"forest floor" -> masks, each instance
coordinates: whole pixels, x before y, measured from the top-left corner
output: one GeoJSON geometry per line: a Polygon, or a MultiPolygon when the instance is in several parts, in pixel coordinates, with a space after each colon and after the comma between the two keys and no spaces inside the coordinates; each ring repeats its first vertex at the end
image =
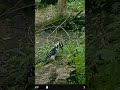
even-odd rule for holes
{"type": "Polygon", "coordinates": [[[47,21],[50,20],[50,19],[55,17],[57,13],[56,10],[58,10],[54,7],[56,6],[51,5],[49,6],[48,7],[37,10],[36,9],[35,18],[35,24],[36,24],[40,23],[38,24],[43,23],[47,21]]]}

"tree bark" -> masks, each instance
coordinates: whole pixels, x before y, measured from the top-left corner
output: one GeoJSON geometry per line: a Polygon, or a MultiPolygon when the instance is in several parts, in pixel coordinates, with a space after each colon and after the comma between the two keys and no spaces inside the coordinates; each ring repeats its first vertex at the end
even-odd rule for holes
{"type": "Polygon", "coordinates": [[[66,4],[66,0],[58,0],[58,5],[59,13],[62,14],[64,13],[66,4]]]}

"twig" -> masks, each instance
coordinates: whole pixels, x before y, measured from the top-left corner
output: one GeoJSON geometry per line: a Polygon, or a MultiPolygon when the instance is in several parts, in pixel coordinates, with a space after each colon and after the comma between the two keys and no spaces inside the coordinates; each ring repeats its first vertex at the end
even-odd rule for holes
{"type": "Polygon", "coordinates": [[[61,26],[60,28],[62,28],[69,38],[70,40],[70,36],[65,29],[61,26]]]}
{"type": "Polygon", "coordinates": [[[35,25],[33,24],[35,23],[31,24],[29,28],[28,29],[28,35],[30,40],[33,44],[34,46],[34,44],[30,36],[30,30],[32,26],[33,25],[35,25]]]}
{"type": "Polygon", "coordinates": [[[36,4],[32,4],[19,8],[16,9],[2,14],[1,16],[0,14],[0,17],[13,12],[20,10],[24,8],[29,7],[33,5],[34,5],[36,4]]]}
{"type": "Polygon", "coordinates": [[[82,10],[78,13],[77,14],[72,20],[76,19],[78,15],[82,13],[84,11],[82,10]]]}
{"type": "Polygon", "coordinates": [[[53,42],[54,41],[56,36],[57,36],[57,29],[55,35],[53,42]]]}
{"type": "Polygon", "coordinates": [[[6,13],[12,9],[19,4],[22,0],[19,1],[12,7],[5,11],[2,15],[6,13]]]}
{"type": "Polygon", "coordinates": [[[47,38],[47,42],[48,42],[48,38],[58,29],[56,28],[47,38]]]}
{"type": "Polygon", "coordinates": [[[55,30],[47,37],[47,42],[48,40],[48,39],[58,28],[62,27],[63,24],[68,20],[70,16],[64,20],[61,24],[57,26],[55,30]]]}

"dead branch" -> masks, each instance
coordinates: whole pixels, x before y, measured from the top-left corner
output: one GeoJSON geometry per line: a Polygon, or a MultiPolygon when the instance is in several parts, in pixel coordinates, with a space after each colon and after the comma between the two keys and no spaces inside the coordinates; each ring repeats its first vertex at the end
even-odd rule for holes
{"type": "Polygon", "coordinates": [[[65,29],[61,26],[60,28],[66,33],[70,40],[70,36],[65,29]]]}
{"type": "MultiPolygon", "coordinates": [[[[62,27],[63,24],[68,20],[70,16],[64,20],[61,24],[57,26],[53,32],[47,37],[47,42],[48,40],[48,38],[57,30],[62,27]]],[[[69,37],[68,33],[67,34],[69,37]]],[[[66,33],[66,30],[65,31],[66,33]]]]}

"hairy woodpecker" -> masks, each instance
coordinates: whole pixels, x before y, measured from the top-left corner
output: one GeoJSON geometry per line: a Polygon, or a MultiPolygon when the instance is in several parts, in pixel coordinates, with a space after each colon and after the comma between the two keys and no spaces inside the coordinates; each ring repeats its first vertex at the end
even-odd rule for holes
{"type": "Polygon", "coordinates": [[[46,60],[49,59],[55,60],[55,56],[59,48],[61,48],[63,51],[63,46],[62,42],[57,42],[59,43],[55,44],[55,46],[51,49],[46,58],[46,60]]]}

